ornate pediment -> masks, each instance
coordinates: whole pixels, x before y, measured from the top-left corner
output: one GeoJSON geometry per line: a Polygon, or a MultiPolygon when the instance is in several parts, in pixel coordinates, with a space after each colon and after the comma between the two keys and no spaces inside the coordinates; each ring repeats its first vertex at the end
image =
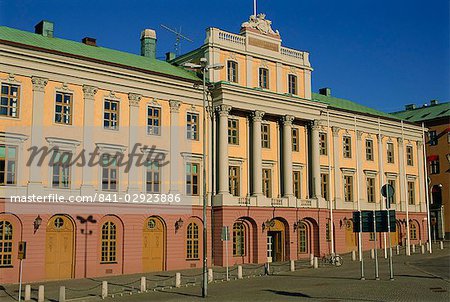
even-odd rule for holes
{"type": "Polygon", "coordinates": [[[272,21],[265,19],[266,15],[262,13],[259,14],[250,16],[248,21],[243,23],[242,22],[241,28],[244,29],[250,28],[257,29],[260,33],[265,34],[275,35],[279,36],[280,35],[278,30],[274,31],[271,26],[272,22],[272,21]]]}

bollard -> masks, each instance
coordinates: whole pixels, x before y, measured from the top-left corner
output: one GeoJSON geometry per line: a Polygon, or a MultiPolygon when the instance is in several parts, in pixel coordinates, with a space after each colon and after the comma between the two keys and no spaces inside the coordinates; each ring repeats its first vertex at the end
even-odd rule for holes
{"type": "Polygon", "coordinates": [[[270,275],[270,266],[269,262],[267,262],[265,268],[266,271],[265,272],[266,275],[270,275]]]}
{"type": "Polygon", "coordinates": [[[375,259],[375,250],[373,249],[370,250],[370,255],[371,259],[375,259]]]}
{"type": "Polygon", "coordinates": [[[146,278],[144,275],[142,278],[141,276],[140,285],[140,291],[141,293],[146,292],[146,278]]]}
{"type": "Polygon", "coordinates": [[[240,265],[238,265],[237,270],[238,275],[238,279],[243,279],[243,273],[242,266],[240,265]]]}
{"type": "Polygon", "coordinates": [[[396,247],[396,254],[399,255],[400,253],[400,247],[398,244],[396,247]]]}
{"type": "Polygon", "coordinates": [[[107,298],[108,294],[108,285],[107,281],[102,281],[101,297],[103,299],[107,298]]]}
{"type": "Polygon", "coordinates": [[[176,273],[175,280],[175,286],[176,288],[180,288],[181,286],[181,273],[176,273]]]}
{"type": "Polygon", "coordinates": [[[443,241],[440,241],[440,249],[443,250],[444,249],[444,245],[443,241]]]}
{"type": "Polygon", "coordinates": [[[313,267],[314,263],[314,255],[312,254],[310,254],[310,266],[313,267]]]}
{"type": "Polygon", "coordinates": [[[412,252],[413,254],[416,253],[416,246],[414,243],[412,246],[412,252]]]}
{"type": "Polygon", "coordinates": [[[294,260],[290,260],[290,271],[293,272],[295,271],[295,261],[294,260]]]}
{"type": "Polygon", "coordinates": [[[31,299],[31,285],[25,285],[25,290],[24,301],[30,301],[31,299]]]}
{"type": "Polygon", "coordinates": [[[351,257],[352,261],[356,261],[357,255],[356,257],[356,252],[354,249],[352,252],[352,256],[351,257]]]}
{"type": "Polygon", "coordinates": [[[44,302],[44,285],[40,285],[38,289],[38,302],[44,302]]]}
{"type": "Polygon", "coordinates": [[[314,257],[313,261],[314,263],[313,264],[313,268],[316,269],[317,269],[319,265],[318,264],[318,257],[314,257]]]}
{"type": "Polygon", "coordinates": [[[419,240],[419,245],[422,245],[422,240],[419,240]]]}
{"type": "Polygon", "coordinates": [[[427,242],[426,245],[426,249],[428,253],[429,251],[429,243],[427,242]]]}
{"type": "Polygon", "coordinates": [[[208,268],[208,282],[210,283],[214,281],[213,269],[212,268],[208,268]]]}
{"type": "Polygon", "coordinates": [[[421,254],[425,254],[425,246],[423,245],[421,245],[421,254]]]}
{"type": "Polygon", "coordinates": [[[59,300],[57,301],[61,302],[65,302],[66,300],[66,295],[65,286],[60,286],[59,291],[59,300]]]}

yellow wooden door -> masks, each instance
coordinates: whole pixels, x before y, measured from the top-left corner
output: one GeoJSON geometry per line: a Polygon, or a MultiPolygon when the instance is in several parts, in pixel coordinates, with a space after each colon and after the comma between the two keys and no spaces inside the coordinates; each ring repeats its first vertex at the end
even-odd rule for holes
{"type": "Polygon", "coordinates": [[[398,225],[396,225],[396,230],[395,232],[391,232],[390,234],[391,238],[391,245],[394,246],[398,245],[399,232],[398,225]]]}
{"type": "Polygon", "coordinates": [[[46,235],[45,266],[47,280],[68,279],[73,277],[74,242],[74,227],[72,221],[64,216],[58,215],[51,218],[47,224],[46,235]]]}
{"type": "Polygon", "coordinates": [[[164,270],[165,236],[165,231],[164,226],[161,220],[152,216],[151,218],[147,219],[144,225],[143,236],[143,254],[142,252],[143,269],[145,272],[160,271],[164,270]]]}
{"type": "Polygon", "coordinates": [[[272,251],[273,256],[272,260],[273,262],[280,261],[284,261],[285,255],[285,230],[284,223],[281,221],[277,219],[272,219],[269,225],[268,234],[270,233],[272,237],[272,251]]]}
{"type": "Polygon", "coordinates": [[[357,246],[356,241],[356,236],[354,232],[353,231],[353,223],[351,220],[347,220],[346,225],[345,231],[346,245],[347,251],[351,251],[356,250],[357,246]]]}

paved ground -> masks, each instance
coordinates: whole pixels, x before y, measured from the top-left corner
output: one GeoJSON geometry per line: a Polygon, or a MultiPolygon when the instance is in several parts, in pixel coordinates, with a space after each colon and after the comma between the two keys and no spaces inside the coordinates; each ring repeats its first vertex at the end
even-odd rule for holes
{"type": "MultiPolygon", "coordinates": [[[[365,281],[360,280],[360,265],[358,261],[352,262],[348,255],[344,259],[344,265],[338,268],[326,265],[322,266],[318,269],[306,268],[307,264],[303,261],[297,264],[302,267],[294,272],[288,272],[289,264],[280,264],[271,268],[278,274],[267,276],[248,277],[241,280],[234,280],[236,269],[231,270],[232,281],[218,282],[209,284],[207,300],[214,301],[363,301],[450,301],[450,244],[443,250],[438,250],[436,245],[433,254],[415,254],[409,257],[402,255],[394,255],[394,281],[389,280],[388,260],[383,258],[379,259],[380,273],[380,280],[374,280],[374,261],[365,256],[365,281]]],[[[196,301],[203,300],[200,296],[201,291],[200,284],[201,278],[198,271],[183,271],[183,284],[187,283],[191,286],[179,288],[170,288],[174,281],[173,272],[167,272],[146,276],[150,279],[148,287],[166,287],[163,291],[151,291],[147,293],[137,293],[139,275],[122,276],[109,279],[110,285],[110,292],[115,293],[114,298],[108,297],[105,301],[116,301],[120,302],[137,301],[196,301]]],[[[51,301],[56,301],[58,285],[63,284],[72,289],[67,291],[67,298],[85,297],[75,301],[98,301],[100,290],[98,285],[100,280],[90,279],[84,280],[72,280],[59,283],[57,282],[46,283],[46,297],[51,301]]],[[[2,293],[0,289],[0,301],[15,301],[10,296],[17,297],[17,286],[8,286],[2,293]]],[[[244,276],[250,275],[257,275],[263,272],[263,267],[254,265],[244,270],[244,276]]],[[[215,274],[215,278],[225,278],[221,267],[219,272],[215,274]]],[[[33,298],[38,295],[33,290],[33,298]]],[[[33,285],[33,289],[38,287],[33,285]]]]}

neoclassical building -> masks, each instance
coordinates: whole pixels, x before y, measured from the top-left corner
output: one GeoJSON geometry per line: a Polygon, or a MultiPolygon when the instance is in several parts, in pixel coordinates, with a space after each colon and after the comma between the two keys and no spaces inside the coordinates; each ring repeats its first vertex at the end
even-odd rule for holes
{"type": "Polygon", "coordinates": [[[423,136],[421,126],[332,95],[328,88],[312,94],[309,53],[282,46],[280,33],[272,29],[270,21],[260,14],[243,23],[239,35],[208,27],[205,43],[195,50],[176,58],[169,54],[166,61],[156,60],[156,32],[146,29],[141,34],[141,54],[137,55],[100,47],[92,37],[78,42],[56,38],[51,21],[43,21],[36,26],[35,33],[0,26],[0,80],[1,84],[0,135],[0,283],[18,283],[19,265],[17,250],[19,241],[27,241],[27,258],[23,261],[24,281],[33,281],[77,278],[201,267],[202,253],[202,209],[203,181],[207,186],[208,263],[221,266],[225,263],[225,245],[221,238],[222,226],[230,227],[229,263],[258,263],[282,261],[356,250],[358,239],[353,230],[352,211],[386,208],[379,187],[389,182],[396,190],[391,202],[397,214],[397,232],[390,234],[363,234],[363,249],[373,248],[376,239],[379,248],[384,248],[390,238],[393,245],[427,241],[423,136]],[[203,56],[212,64],[223,64],[223,70],[208,70],[208,93],[207,124],[203,123],[201,76],[183,67],[184,63],[198,63],[203,56]],[[49,150],[41,162],[32,159],[33,147],[49,150]],[[145,159],[141,165],[121,165],[125,161],[140,155],[145,159]],[[206,172],[203,176],[203,144],[207,144],[206,172]],[[72,158],[81,159],[83,154],[86,160],[80,164],[70,164],[72,158]]]}

